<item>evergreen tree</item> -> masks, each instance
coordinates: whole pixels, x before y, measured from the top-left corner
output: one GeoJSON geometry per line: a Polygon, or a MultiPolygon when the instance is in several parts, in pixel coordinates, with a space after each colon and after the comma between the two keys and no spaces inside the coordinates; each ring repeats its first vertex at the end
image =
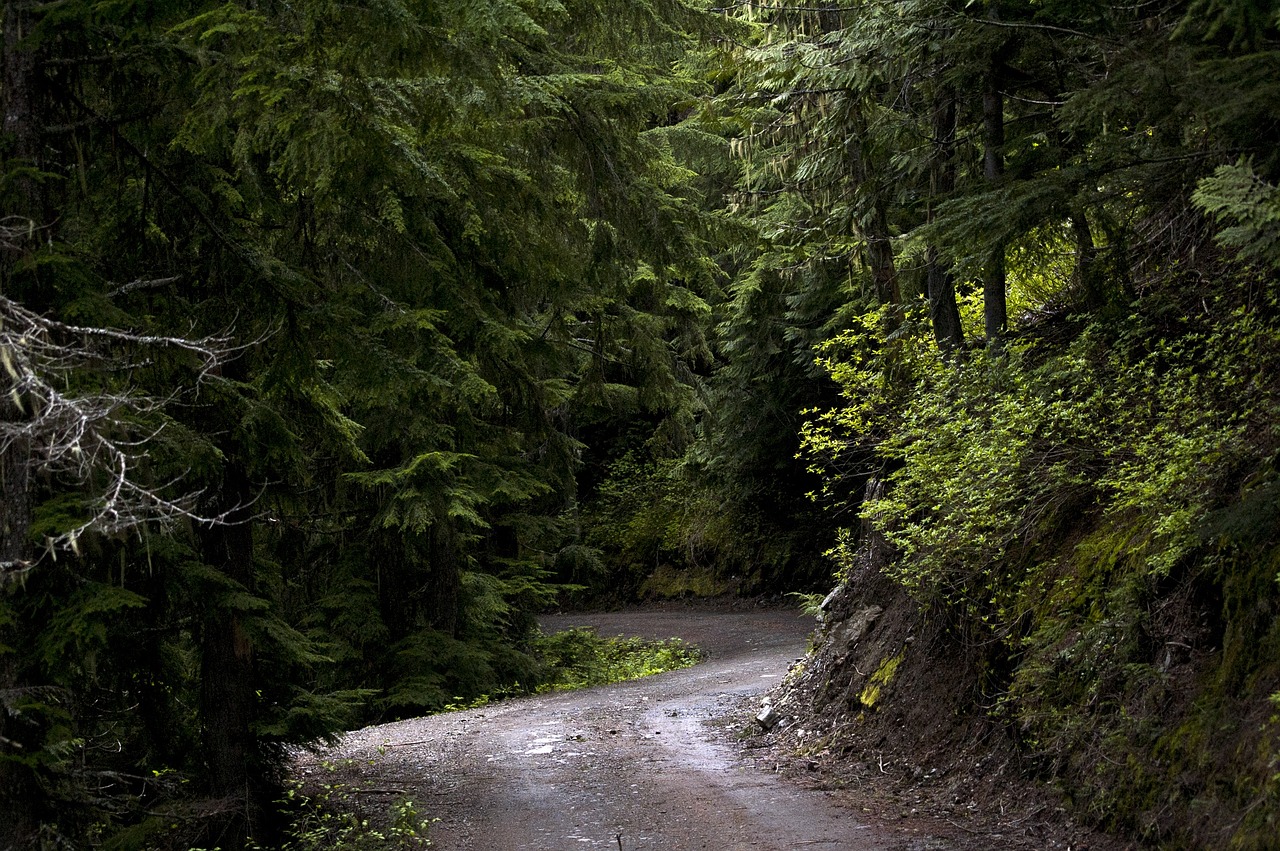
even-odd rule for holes
{"type": "MultiPolygon", "coordinates": [[[[141,339],[231,334],[236,352],[203,375],[180,353],[155,355],[106,381],[85,364],[65,364],[69,381],[180,403],[149,411],[138,433],[151,436],[135,480],[159,494],[200,493],[189,514],[220,521],[79,534],[79,554],[37,564],[24,584],[6,584],[3,688],[31,730],[20,739],[6,727],[7,842],[43,829],[49,836],[82,837],[91,823],[126,844],[222,844],[271,835],[267,809],[284,744],[310,742],[360,718],[428,710],[529,680],[533,662],[519,650],[561,551],[574,550],[573,512],[583,437],[640,415],[660,442],[679,443],[695,403],[691,365],[707,355],[702,333],[715,271],[704,255],[708,228],[670,115],[698,86],[675,62],[719,21],[681,1],[614,8],[496,2],[346,6],[330,3],[131,6],[5,6],[6,207],[15,217],[2,294],[16,311],[47,328],[123,329],[141,339]],[[187,812],[175,833],[154,811],[187,812]],[[94,743],[117,734],[124,746],[108,755],[94,743]]],[[[82,528],[77,509],[101,482],[28,481],[6,472],[5,562],[33,564],[26,531],[67,541],[82,528]]],[[[26,412],[4,409],[5,463],[16,467],[26,412]]]]}

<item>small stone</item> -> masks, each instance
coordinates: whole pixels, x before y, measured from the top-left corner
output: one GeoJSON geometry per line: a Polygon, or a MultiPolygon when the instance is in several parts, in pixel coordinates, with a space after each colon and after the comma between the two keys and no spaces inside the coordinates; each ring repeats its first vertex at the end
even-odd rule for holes
{"type": "Polygon", "coordinates": [[[756,721],[763,730],[767,731],[772,729],[777,724],[780,719],[779,713],[774,709],[772,705],[765,705],[761,712],[756,717],[756,721]]]}

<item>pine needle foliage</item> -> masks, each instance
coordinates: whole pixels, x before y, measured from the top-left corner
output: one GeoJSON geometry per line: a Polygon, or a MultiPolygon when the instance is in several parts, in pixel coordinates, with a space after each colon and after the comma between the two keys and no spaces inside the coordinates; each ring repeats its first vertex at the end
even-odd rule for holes
{"type": "MultiPolygon", "coordinates": [[[[671,125],[705,88],[679,61],[726,26],[692,3],[480,2],[342,4],[309,0],[293,4],[18,4],[4,26],[35,34],[3,57],[21,86],[7,93],[4,212],[28,213],[33,234],[5,247],[3,296],[54,320],[182,338],[225,334],[234,353],[214,374],[196,375],[179,357],[133,370],[138,396],[170,401],[139,450],[142,482],[181,485],[196,498],[195,522],[143,527],[133,536],[82,537],[81,550],[4,587],[0,697],[22,717],[2,730],[6,744],[4,813],[22,813],[5,844],[44,834],[77,843],[120,842],[188,847],[268,837],[285,747],[321,740],[362,721],[433,710],[534,680],[526,641],[536,612],[555,596],[550,581],[561,552],[582,547],[572,516],[586,433],[642,417],[654,440],[677,448],[691,429],[698,366],[709,358],[704,329],[719,275],[707,246],[718,225],[683,157],[704,141],[671,125]],[[169,831],[153,814],[181,810],[197,794],[215,802],[169,831]],[[122,747],[110,755],[97,744],[118,733],[122,747]]],[[[81,488],[47,481],[35,488],[32,528],[53,538],[80,522],[81,488]]],[[[74,369],[69,380],[90,383],[91,371],[74,369]]]]}

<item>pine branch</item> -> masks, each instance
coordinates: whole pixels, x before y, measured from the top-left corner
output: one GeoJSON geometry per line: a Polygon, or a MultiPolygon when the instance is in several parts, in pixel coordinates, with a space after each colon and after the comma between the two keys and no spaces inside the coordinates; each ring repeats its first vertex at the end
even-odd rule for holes
{"type": "Polygon", "coordinates": [[[1123,43],[1118,40],[1069,28],[1053,25],[1028,22],[1005,21],[987,17],[982,18],[973,18],[974,22],[982,25],[1006,29],[1043,31],[1052,32],[1079,37],[1114,46],[1118,46],[1123,43]]]}
{"type": "Polygon", "coordinates": [[[71,90],[63,87],[63,91],[75,106],[87,115],[108,127],[112,136],[136,158],[150,169],[165,183],[178,199],[182,201],[207,228],[212,236],[251,268],[263,271],[261,259],[244,246],[225,233],[221,228],[200,205],[193,202],[184,190],[182,185],[127,137],[123,134],[118,126],[111,124],[71,90]]]}

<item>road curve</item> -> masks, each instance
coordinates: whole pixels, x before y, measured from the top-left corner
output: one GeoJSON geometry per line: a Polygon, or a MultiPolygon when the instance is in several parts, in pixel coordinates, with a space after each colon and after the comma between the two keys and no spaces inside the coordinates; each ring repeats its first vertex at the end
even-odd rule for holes
{"type": "MultiPolygon", "coordinates": [[[[874,851],[908,847],[903,841],[861,821],[822,792],[803,790],[743,762],[727,740],[723,715],[777,682],[800,656],[813,621],[788,610],[709,611],[683,610],[547,617],[545,629],[592,625],[602,633],[684,638],[704,648],[710,658],[693,668],[613,686],[515,700],[483,708],[372,727],[349,734],[327,757],[354,759],[370,804],[380,796],[414,798],[421,812],[439,819],[431,831],[432,848],[442,851],[561,851],[591,849],[684,851],[691,849],[786,851],[811,848],[874,851]]],[[[318,770],[303,763],[301,773],[318,770]]]]}

